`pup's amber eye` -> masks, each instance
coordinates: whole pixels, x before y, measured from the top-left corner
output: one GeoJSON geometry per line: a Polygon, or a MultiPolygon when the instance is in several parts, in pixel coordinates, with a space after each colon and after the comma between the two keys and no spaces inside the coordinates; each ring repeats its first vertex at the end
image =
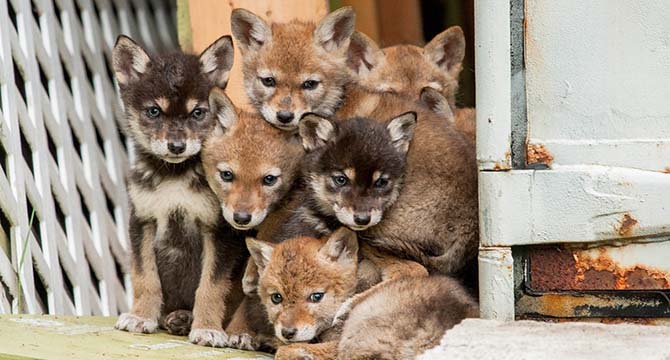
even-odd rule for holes
{"type": "Polygon", "coordinates": [[[316,303],[320,302],[323,298],[324,297],[324,293],[320,292],[317,292],[310,294],[309,299],[310,302],[316,303]]]}
{"type": "Polygon", "coordinates": [[[374,186],[377,188],[383,188],[387,186],[389,182],[388,179],[381,177],[375,181],[374,186]]]}
{"type": "Polygon", "coordinates": [[[349,179],[344,175],[336,175],[332,177],[332,180],[335,185],[339,187],[345,186],[348,183],[349,179]]]}
{"type": "Polygon", "coordinates": [[[202,108],[195,108],[191,113],[191,117],[196,120],[201,120],[205,117],[206,111],[206,109],[202,108]]]}
{"type": "Polygon", "coordinates": [[[260,79],[262,84],[267,87],[272,87],[276,86],[276,82],[275,78],[271,77],[261,77],[260,79]]]}
{"type": "Polygon", "coordinates": [[[145,112],[148,117],[154,119],[152,118],[157,118],[161,113],[161,109],[157,106],[152,106],[148,108],[147,108],[145,112]]]}
{"type": "Polygon", "coordinates": [[[262,181],[264,186],[270,186],[274,185],[277,181],[278,177],[273,175],[268,175],[264,177],[262,181]]]}
{"type": "Polygon", "coordinates": [[[302,88],[306,90],[312,90],[316,88],[319,84],[319,81],[315,80],[307,80],[302,84],[302,88]]]}
{"type": "Polygon", "coordinates": [[[225,182],[230,182],[233,180],[233,176],[234,177],[232,172],[227,170],[223,170],[225,171],[221,171],[220,174],[221,179],[225,182]]]}
{"type": "Polygon", "coordinates": [[[280,304],[283,300],[283,298],[281,294],[277,293],[274,293],[270,295],[270,298],[273,304],[280,304]]]}

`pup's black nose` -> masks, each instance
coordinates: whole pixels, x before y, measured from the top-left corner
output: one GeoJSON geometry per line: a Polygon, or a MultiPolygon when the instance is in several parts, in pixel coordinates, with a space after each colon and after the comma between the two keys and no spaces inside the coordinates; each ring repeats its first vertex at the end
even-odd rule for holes
{"type": "Polygon", "coordinates": [[[278,111],[276,115],[278,120],[282,123],[285,124],[290,123],[294,118],[294,114],[293,112],[285,111],[278,111]]]}
{"type": "Polygon", "coordinates": [[[354,217],[354,222],[358,225],[366,225],[370,223],[371,218],[369,214],[355,214],[354,217]]]}
{"type": "Polygon", "coordinates": [[[237,224],[241,225],[245,225],[249,224],[252,218],[252,215],[246,212],[235,212],[233,215],[233,219],[237,224]]]}
{"type": "Polygon", "coordinates": [[[174,154],[178,155],[182,153],[186,150],[186,143],[181,141],[177,141],[173,142],[168,142],[167,146],[169,151],[174,154]]]}
{"type": "Polygon", "coordinates": [[[289,340],[293,338],[297,332],[297,329],[295,328],[288,328],[284,327],[281,331],[282,336],[286,339],[289,340]]]}

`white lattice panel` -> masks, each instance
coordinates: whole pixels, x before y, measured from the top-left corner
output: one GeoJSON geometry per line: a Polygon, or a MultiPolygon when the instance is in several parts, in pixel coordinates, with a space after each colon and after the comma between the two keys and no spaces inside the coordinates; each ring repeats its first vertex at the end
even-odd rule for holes
{"type": "Polygon", "coordinates": [[[0,223],[0,313],[16,312],[88,315],[113,315],[128,309],[128,249],[127,228],[128,210],[124,178],[128,165],[125,139],[120,132],[122,113],[111,71],[111,49],[118,34],[127,34],[143,43],[149,49],[159,51],[176,48],[175,14],[172,2],[157,0],[139,1],[117,0],[0,0],[0,164],[0,223]],[[35,213],[33,224],[29,226],[33,209],[35,213]]]}

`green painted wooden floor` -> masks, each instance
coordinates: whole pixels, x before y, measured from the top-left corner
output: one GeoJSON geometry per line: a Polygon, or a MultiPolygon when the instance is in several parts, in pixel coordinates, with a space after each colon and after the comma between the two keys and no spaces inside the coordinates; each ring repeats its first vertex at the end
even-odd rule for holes
{"type": "Polygon", "coordinates": [[[107,317],[74,317],[18,315],[0,315],[0,359],[64,359],[68,360],[79,359],[196,359],[272,359],[271,355],[230,349],[217,349],[193,345],[187,342],[186,338],[169,335],[165,333],[151,334],[133,334],[112,329],[117,318],[107,317]]]}

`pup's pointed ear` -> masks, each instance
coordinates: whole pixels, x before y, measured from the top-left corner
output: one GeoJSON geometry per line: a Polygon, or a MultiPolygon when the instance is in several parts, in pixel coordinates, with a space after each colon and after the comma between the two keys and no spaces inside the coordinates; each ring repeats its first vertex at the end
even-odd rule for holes
{"type": "Polygon", "coordinates": [[[436,64],[442,69],[447,72],[453,77],[458,77],[462,69],[462,64],[465,54],[465,39],[462,29],[458,26],[452,26],[434,37],[424,48],[424,53],[428,60],[436,64]]]}
{"type": "Polygon", "coordinates": [[[260,241],[256,239],[251,237],[246,237],[246,244],[249,251],[254,262],[258,268],[260,273],[263,271],[270,261],[274,249],[274,245],[268,242],[260,241]]]}
{"type": "Polygon", "coordinates": [[[324,17],[318,25],[314,32],[314,38],[315,44],[330,52],[337,50],[346,49],[349,43],[349,40],[354,31],[355,19],[355,14],[352,7],[347,6],[337,10],[324,17]]]}
{"type": "Polygon", "coordinates": [[[233,10],[231,16],[231,26],[232,32],[242,51],[256,51],[272,40],[272,32],[270,26],[260,17],[245,9],[239,8],[233,10]]]}
{"type": "Polygon", "coordinates": [[[230,100],[221,88],[213,87],[209,94],[209,100],[210,110],[217,120],[221,130],[226,131],[231,129],[238,121],[237,110],[230,100]]]}
{"type": "Polygon", "coordinates": [[[450,124],[454,124],[454,115],[448,101],[440,92],[433,88],[429,87],[424,87],[421,92],[420,97],[420,103],[438,115],[446,119],[450,124]]]}
{"type": "Polygon", "coordinates": [[[355,232],[345,227],[341,227],[333,233],[319,250],[319,255],[328,260],[329,261],[352,264],[358,262],[358,240],[355,232]]]}
{"type": "Polygon", "coordinates": [[[228,35],[219,38],[206,49],[201,54],[199,58],[201,69],[212,82],[213,85],[221,88],[225,88],[229,78],[230,71],[233,65],[234,57],[234,52],[232,38],[228,35]]]}
{"type": "Polygon", "coordinates": [[[414,132],[417,120],[417,114],[414,112],[407,112],[396,117],[388,121],[387,125],[387,129],[390,135],[393,146],[400,152],[405,153],[408,151],[414,132]]]}
{"type": "Polygon", "coordinates": [[[385,55],[375,42],[363,33],[356,31],[351,37],[347,55],[347,65],[352,70],[360,77],[364,77],[370,73],[373,69],[381,64],[381,62],[385,60],[385,55]]]}
{"type": "Polygon", "coordinates": [[[141,76],[146,71],[151,60],[150,57],[144,49],[130,38],[124,35],[120,35],[117,40],[113,49],[113,67],[118,83],[122,86],[127,85],[139,80],[141,76]]]}
{"type": "Polygon", "coordinates": [[[299,123],[299,133],[303,146],[306,151],[311,151],[325,145],[326,143],[334,138],[336,134],[336,127],[331,121],[318,115],[309,113],[303,116],[299,123]]]}

